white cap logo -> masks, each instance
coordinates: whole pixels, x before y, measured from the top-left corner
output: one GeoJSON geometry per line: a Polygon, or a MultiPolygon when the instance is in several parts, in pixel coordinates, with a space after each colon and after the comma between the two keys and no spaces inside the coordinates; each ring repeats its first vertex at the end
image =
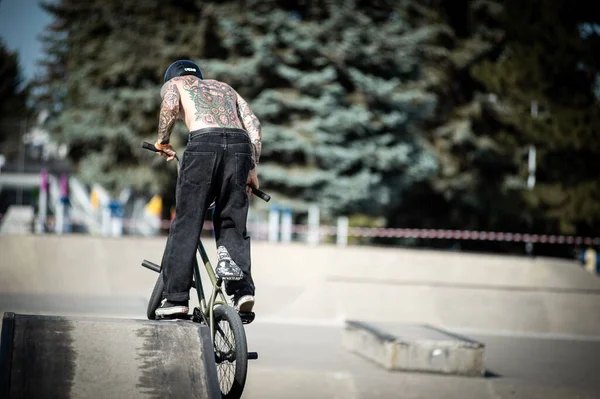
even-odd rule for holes
{"type": "Polygon", "coordinates": [[[196,69],[194,68],[184,68],[185,71],[194,72],[196,72],[196,69]]]}

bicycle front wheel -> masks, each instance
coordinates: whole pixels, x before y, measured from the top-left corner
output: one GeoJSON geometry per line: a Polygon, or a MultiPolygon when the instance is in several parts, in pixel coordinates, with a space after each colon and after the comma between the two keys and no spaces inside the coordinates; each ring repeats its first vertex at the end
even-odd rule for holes
{"type": "Polygon", "coordinates": [[[240,316],[234,308],[225,305],[221,305],[214,308],[214,323],[215,327],[214,338],[214,343],[215,358],[220,388],[224,399],[237,399],[241,397],[246,382],[248,358],[247,344],[245,332],[240,316]]]}
{"type": "Polygon", "coordinates": [[[153,290],[150,297],[147,308],[147,318],[150,320],[155,320],[156,318],[155,311],[161,304],[164,287],[163,277],[162,272],[159,274],[153,290]]]}

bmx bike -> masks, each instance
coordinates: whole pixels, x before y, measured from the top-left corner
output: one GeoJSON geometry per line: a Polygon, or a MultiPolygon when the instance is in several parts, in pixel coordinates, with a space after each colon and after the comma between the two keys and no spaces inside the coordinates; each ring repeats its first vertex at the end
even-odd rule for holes
{"type": "MultiPolygon", "coordinates": [[[[239,313],[229,302],[222,288],[223,279],[216,275],[200,238],[199,237],[197,249],[203,262],[212,287],[208,300],[204,292],[197,257],[193,257],[193,279],[192,286],[197,292],[199,307],[194,308],[192,314],[187,316],[187,320],[209,326],[211,340],[213,345],[218,378],[222,397],[228,399],[240,398],[246,382],[248,360],[258,359],[258,354],[254,352],[248,352],[245,331],[243,325],[251,323],[255,317],[254,312],[239,313]]],[[[161,266],[148,260],[144,259],[141,265],[159,274],[151,295],[147,308],[147,319],[156,320],[155,311],[160,305],[164,288],[163,276],[161,270],[161,266]]],[[[266,201],[270,201],[270,196],[254,187],[250,187],[254,195],[266,201]]],[[[159,152],[152,143],[143,142],[142,147],[150,151],[159,152]]],[[[178,157],[176,155],[178,174],[180,165],[178,157]]]]}

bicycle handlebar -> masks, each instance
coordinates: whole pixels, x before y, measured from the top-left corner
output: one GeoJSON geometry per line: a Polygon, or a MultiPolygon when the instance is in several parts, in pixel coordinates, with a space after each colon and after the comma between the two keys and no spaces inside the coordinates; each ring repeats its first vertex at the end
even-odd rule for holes
{"type": "MultiPolygon", "coordinates": [[[[269,195],[262,191],[254,187],[255,186],[248,185],[254,195],[260,198],[266,202],[268,202],[271,198],[269,195]]],[[[143,142],[142,144],[142,148],[155,152],[161,152],[161,150],[157,149],[154,144],[147,142],[143,142]]],[[[179,158],[175,154],[175,158],[179,163],[179,158]]]]}
{"type": "MultiPolygon", "coordinates": [[[[157,153],[162,151],[156,148],[155,145],[148,142],[143,142],[142,147],[143,148],[157,153]]],[[[179,160],[179,159],[176,154],[175,157],[175,158],[178,162],[179,160]]]]}

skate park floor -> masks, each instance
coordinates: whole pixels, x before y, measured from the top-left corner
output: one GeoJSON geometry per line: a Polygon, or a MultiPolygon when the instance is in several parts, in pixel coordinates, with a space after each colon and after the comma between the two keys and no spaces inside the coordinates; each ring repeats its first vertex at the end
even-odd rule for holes
{"type": "MultiPolygon", "coordinates": [[[[249,350],[259,352],[259,359],[250,362],[244,398],[528,398],[600,398],[600,281],[572,263],[550,259],[532,261],[517,257],[481,256],[400,249],[312,247],[301,244],[280,245],[257,242],[253,244],[253,271],[257,285],[256,322],[246,326],[249,350]],[[344,323],[348,319],[394,322],[431,323],[486,344],[485,365],[487,371],[485,377],[463,377],[387,370],[344,349],[340,344],[344,323]]],[[[75,236],[58,237],[2,236],[0,240],[0,312],[96,317],[144,318],[146,306],[156,275],[139,265],[144,258],[158,262],[166,241],[162,238],[137,238],[109,239],[75,236]]],[[[210,256],[214,258],[214,242],[207,238],[205,245],[210,256]]]]}

